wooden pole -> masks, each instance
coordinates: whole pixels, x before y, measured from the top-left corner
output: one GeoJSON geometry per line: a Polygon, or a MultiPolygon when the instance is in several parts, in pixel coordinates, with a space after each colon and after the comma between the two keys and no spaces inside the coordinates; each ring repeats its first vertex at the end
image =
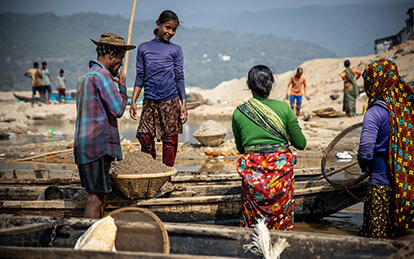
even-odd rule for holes
{"type": "MultiPolygon", "coordinates": [[[[132,8],[130,20],[128,32],[127,45],[130,45],[132,32],[133,25],[135,13],[136,8],[137,0],[134,0],[133,6],[132,8]]],[[[127,74],[129,59],[129,51],[127,51],[125,55],[125,63],[124,67],[125,77],[127,74]]]]}
{"type": "MultiPolygon", "coordinates": [[[[130,45],[131,39],[132,31],[136,8],[137,0],[134,0],[134,1],[131,13],[129,26],[128,33],[127,41],[127,45],[130,45]]],[[[125,55],[125,59],[124,68],[125,78],[127,75],[129,59],[129,51],[127,51],[125,55]]],[[[122,117],[121,117],[118,124],[119,126],[119,134],[121,138],[122,126],[122,117]]]]}

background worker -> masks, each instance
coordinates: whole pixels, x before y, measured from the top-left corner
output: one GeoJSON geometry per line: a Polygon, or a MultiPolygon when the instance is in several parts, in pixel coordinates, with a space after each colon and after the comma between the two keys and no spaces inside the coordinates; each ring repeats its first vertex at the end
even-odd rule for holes
{"type": "Polygon", "coordinates": [[[38,68],[39,68],[39,64],[36,62],[33,63],[33,68],[27,71],[24,75],[25,76],[32,79],[32,98],[31,103],[33,108],[34,102],[34,100],[36,92],[39,92],[39,96],[41,100],[43,93],[43,88],[40,80],[42,77],[41,73],[38,68]]]}
{"type": "Polygon", "coordinates": [[[351,117],[355,116],[356,110],[356,99],[358,96],[358,90],[357,81],[361,75],[361,72],[357,70],[350,67],[350,61],[346,59],[344,63],[345,69],[341,75],[341,76],[344,81],[344,90],[343,107],[343,111],[345,111],[347,116],[351,117]]]}
{"type": "Polygon", "coordinates": [[[42,62],[42,71],[41,69],[42,76],[42,80],[41,80],[43,88],[44,94],[44,98],[47,104],[48,103],[49,103],[52,91],[51,88],[51,83],[54,83],[50,75],[50,73],[47,67],[47,63],[46,62],[42,62]]]}
{"type": "Polygon", "coordinates": [[[299,117],[302,101],[302,87],[303,85],[303,90],[306,98],[309,100],[309,98],[307,94],[307,89],[306,80],[304,76],[303,75],[303,68],[299,67],[297,70],[295,75],[291,77],[286,89],[286,99],[290,99],[290,105],[293,111],[294,109],[295,111],[295,101],[296,103],[296,117],[299,117]],[[290,88],[291,85],[291,90],[290,88]]]}
{"type": "Polygon", "coordinates": [[[56,88],[58,92],[59,97],[58,98],[58,102],[61,103],[61,102],[62,96],[66,104],[66,90],[65,92],[66,84],[66,80],[64,74],[64,70],[62,69],[60,69],[59,74],[59,76],[57,76],[56,83],[56,88]]]}

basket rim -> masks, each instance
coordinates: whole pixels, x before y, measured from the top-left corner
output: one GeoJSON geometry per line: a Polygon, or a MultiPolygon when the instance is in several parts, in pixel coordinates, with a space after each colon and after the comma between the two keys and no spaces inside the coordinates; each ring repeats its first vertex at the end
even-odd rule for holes
{"type": "Polygon", "coordinates": [[[217,136],[218,137],[223,135],[227,135],[229,133],[222,133],[220,134],[206,135],[194,135],[193,133],[193,137],[197,138],[198,137],[212,137],[217,136]]]}
{"type": "Polygon", "coordinates": [[[175,175],[177,172],[177,171],[174,167],[171,171],[162,173],[148,174],[122,174],[110,173],[110,177],[112,178],[125,179],[125,178],[132,179],[139,179],[154,178],[158,178],[175,175]]]}

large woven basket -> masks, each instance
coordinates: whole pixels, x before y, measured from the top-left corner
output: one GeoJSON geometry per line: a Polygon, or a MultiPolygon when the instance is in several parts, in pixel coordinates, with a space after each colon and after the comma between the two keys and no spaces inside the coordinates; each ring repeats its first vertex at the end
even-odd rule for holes
{"type": "Polygon", "coordinates": [[[193,137],[197,139],[203,146],[212,146],[210,147],[218,146],[222,143],[224,138],[226,135],[226,133],[222,133],[224,134],[220,134],[205,136],[199,136],[193,135],[193,137]]]}
{"type": "Polygon", "coordinates": [[[150,174],[110,174],[113,181],[119,190],[127,197],[131,199],[148,199],[154,197],[154,196],[168,179],[168,178],[177,173],[177,169],[171,167],[171,171],[162,173],[150,174]]]}

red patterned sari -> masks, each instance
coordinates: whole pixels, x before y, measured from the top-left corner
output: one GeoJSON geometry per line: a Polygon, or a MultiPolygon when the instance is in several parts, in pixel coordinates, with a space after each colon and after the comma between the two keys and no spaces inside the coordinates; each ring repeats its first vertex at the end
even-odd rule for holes
{"type": "Polygon", "coordinates": [[[240,225],[244,227],[252,227],[257,223],[257,219],[264,218],[269,229],[284,230],[292,230],[293,226],[294,208],[294,179],[293,166],[296,162],[296,156],[292,154],[289,149],[284,149],[279,151],[268,153],[248,153],[243,155],[239,160],[237,166],[238,173],[243,178],[242,189],[242,204],[241,221],[240,225]]]}

